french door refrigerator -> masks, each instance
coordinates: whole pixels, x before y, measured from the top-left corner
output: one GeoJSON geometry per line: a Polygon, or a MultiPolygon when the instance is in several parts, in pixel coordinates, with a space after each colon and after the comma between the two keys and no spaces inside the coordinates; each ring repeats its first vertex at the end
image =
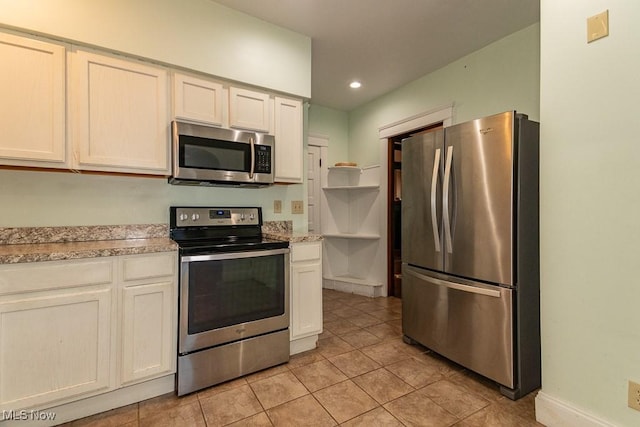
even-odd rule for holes
{"type": "Polygon", "coordinates": [[[518,113],[511,111],[410,137],[402,141],[402,222],[403,332],[405,342],[418,343],[500,384],[501,392],[512,399],[517,399],[540,386],[539,255],[538,195],[539,183],[539,124],[518,113]]]}

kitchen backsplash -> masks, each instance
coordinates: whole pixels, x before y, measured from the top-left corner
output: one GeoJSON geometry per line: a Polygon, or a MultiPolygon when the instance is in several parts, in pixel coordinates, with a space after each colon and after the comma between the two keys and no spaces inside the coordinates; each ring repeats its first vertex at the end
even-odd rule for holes
{"type": "Polygon", "coordinates": [[[286,220],[282,221],[263,221],[262,231],[265,233],[291,233],[293,230],[293,224],[292,220],[286,220]]]}

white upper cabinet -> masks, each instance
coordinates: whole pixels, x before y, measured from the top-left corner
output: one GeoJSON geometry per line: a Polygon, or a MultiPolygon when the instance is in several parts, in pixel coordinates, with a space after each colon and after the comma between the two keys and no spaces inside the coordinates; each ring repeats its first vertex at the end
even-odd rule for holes
{"type": "Polygon", "coordinates": [[[269,94],[235,87],[229,87],[229,124],[231,128],[251,130],[255,131],[268,133],[270,130],[270,99],[269,94]]]}
{"type": "Polygon", "coordinates": [[[281,183],[303,183],[303,105],[302,100],[280,97],[271,92],[232,86],[226,81],[191,75],[174,70],[172,81],[166,68],[126,57],[0,31],[0,61],[4,65],[0,71],[0,165],[81,170],[166,176],[170,175],[171,155],[170,124],[173,119],[226,128],[259,132],[276,136],[274,180],[281,183]]]}
{"type": "Polygon", "coordinates": [[[174,96],[173,105],[174,109],[173,114],[176,119],[183,120],[193,121],[216,126],[224,126],[225,121],[227,103],[225,97],[225,90],[222,84],[216,82],[178,73],[175,73],[173,77],[173,84],[174,96]]]}
{"type": "Polygon", "coordinates": [[[73,164],[76,169],[162,175],[169,175],[169,127],[168,74],[165,69],[132,60],[125,60],[80,50],[70,53],[70,130],[74,148],[73,164]]]}
{"type": "Polygon", "coordinates": [[[0,62],[2,66],[0,72],[0,127],[2,134],[0,141],[0,164],[21,166],[67,168],[65,142],[65,46],[4,33],[0,33],[0,62]]]}
{"type": "Polygon", "coordinates": [[[276,146],[275,155],[275,182],[299,183],[303,182],[303,110],[301,101],[278,97],[275,97],[275,106],[274,110],[275,120],[275,142],[276,146]]]}

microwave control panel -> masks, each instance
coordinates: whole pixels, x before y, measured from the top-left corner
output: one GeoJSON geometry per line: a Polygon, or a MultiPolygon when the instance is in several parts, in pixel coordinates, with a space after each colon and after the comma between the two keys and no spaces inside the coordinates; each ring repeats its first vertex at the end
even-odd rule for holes
{"type": "Polygon", "coordinates": [[[262,173],[271,174],[271,147],[263,145],[255,145],[255,156],[256,156],[254,172],[257,173],[262,173]]]}

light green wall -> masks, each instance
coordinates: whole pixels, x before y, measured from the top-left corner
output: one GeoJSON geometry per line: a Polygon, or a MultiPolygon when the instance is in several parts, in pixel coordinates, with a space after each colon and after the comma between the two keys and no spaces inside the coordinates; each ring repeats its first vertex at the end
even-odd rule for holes
{"type": "Polygon", "coordinates": [[[640,426],[640,412],[627,408],[627,380],[640,381],[640,328],[636,319],[640,297],[640,127],[638,117],[640,50],[637,23],[640,19],[640,3],[632,1],[584,0],[541,0],[541,287],[543,366],[543,392],[616,425],[625,426],[640,426]],[[589,44],[586,40],[586,18],[609,9],[610,36],[589,44]]]}
{"type": "Polygon", "coordinates": [[[0,227],[129,224],[152,223],[168,223],[168,209],[170,205],[262,206],[265,220],[281,220],[290,219],[294,221],[294,228],[298,231],[306,230],[306,215],[290,215],[290,200],[303,200],[303,185],[276,185],[268,188],[246,189],[211,187],[194,187],[169,185],[165,178],[153,178],[76,174],[72,173],[0,170],[0,227]],[[283,214],[273,214],[273,199],[283,200],[283,214]]]}
{"type": "Polygon", "coordinates": [[[311,41],[309,37],[290,31],[207,0],[46,0],[0,0],[0,24],[125,53],[214,75],[224,78],[309,98],[311,94],[311,41]]]}
{"type": "Polygon", "coordinates": [[[539,24],[534,24],[406,85],[351,112],[349,116],[349,159],[364,165],[379,164],[379,145],[378,128],[426,112],[446,104],[454,104],[453,122],[457,123],[509,110],[515,110],[528,114],[530,118],[537,121],[539,116],[539,24]]]}
{"type": "Polygon", "coordinates": [[[328,164],[332,165],[340,161],[348,160],[349,128],[348,113],[346,112],[312,104],[309,110],[309,133],[312,135],[320,135],[329,138],[328,159],[328,164]]]}
{"type": "MultiPolygon", "coordinates": [[[[310,91],[311,44],[310,39],[221,6],[208,0],[120,0],[98,1],[70,0],[0,0],[0,25],[27,32],[35,32],[181,66],[284,92],[307,96],[310,91]]],[[[169,185],[165,179],[47,172],[0,170],[0,227],[148,223],[167,223],[169,205],[262,205],[266,220],[292,220],[297,231],[306,231],[308,215],[291,215],[290,200],[305,200],[306,193],[304,185],[281,185],[260,189],[197,188],[169,185]],[[283,200],[283,214],[273,214],[273,199],[283,200]]]]}

